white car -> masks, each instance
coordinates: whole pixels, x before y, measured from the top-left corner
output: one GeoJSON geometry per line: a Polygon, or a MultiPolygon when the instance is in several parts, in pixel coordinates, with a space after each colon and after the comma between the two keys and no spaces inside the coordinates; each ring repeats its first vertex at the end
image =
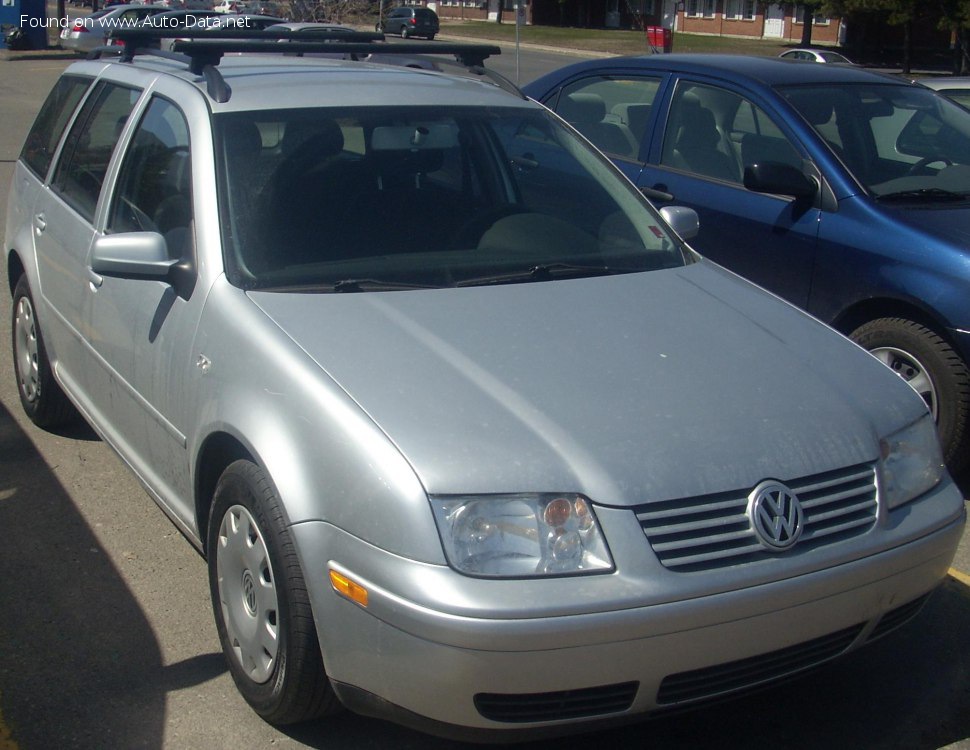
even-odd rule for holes
{"type": "Polygon", "coordinates": [[[60,33],[60,43],[62,47],[82,52],[86,52],[106,44],[108,32],[113,29],[135,26],[147,17],[171,9],[159,3],[149,5],[121,5],[97,11],[89,15],[76,18],[71,26],[60,33]]]}
{"type": "Polygon", "coordinates": [[[839,53],[828,50],[824,50],[802,48],[789,50],[779,55],[782,59],[797,60],[821,63],[825,63],[847,65],[854,65],[855,63],[839,53]]]}
{"type": "Polygon", "coordinates": [[[942,77],[924,78],[918,80],[919,83],[938,92],[960,105],[966,108],[970,108],[970,77],[940,76],[942,77]]]}

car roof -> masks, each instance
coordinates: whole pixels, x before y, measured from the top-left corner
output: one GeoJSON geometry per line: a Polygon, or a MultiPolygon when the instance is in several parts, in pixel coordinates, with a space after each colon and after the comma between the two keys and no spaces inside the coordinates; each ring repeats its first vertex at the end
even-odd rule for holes
{"type": "Polygon", "coordinates": [[[722,54],[658,54],[636,57],[616,57],[578,63],[543,77],[524,88],[528,93],[550,86],[554,81],[585,70],[636,70],[644,72],[679,72],[716,77],[727,80],[742,79],[759,82],[769,87],[804,84],[881,83],[909,83],[903,79],[855,67],[809,64],[780,58],[722,54]]]}

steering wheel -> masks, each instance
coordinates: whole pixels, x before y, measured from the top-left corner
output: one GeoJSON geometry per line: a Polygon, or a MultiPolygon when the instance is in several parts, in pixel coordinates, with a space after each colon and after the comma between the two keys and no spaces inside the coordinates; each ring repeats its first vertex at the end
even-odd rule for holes
{"type": "Polygon", "coordinates": [[[928,156],[921,159],[910,167],[907,172],[907,176],[917,175],[925,172],[929,173],[928,167],[932,164],[937,163],[941,163],[947,166],[951,166],[954,162],[946,156],[928,156]]]}

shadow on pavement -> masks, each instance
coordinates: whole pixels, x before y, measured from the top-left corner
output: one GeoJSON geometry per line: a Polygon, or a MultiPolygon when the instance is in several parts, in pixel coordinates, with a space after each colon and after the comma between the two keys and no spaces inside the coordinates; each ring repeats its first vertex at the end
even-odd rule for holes
{"type": "MultiPolygon", "coordinates": [[[[159,647],[148,621],[109,558],[55,476],[7,410],[0,404],[0,625],[0,684],[3,718],[20,750],[44,750],[48,748],[162,748],[167,691],[209,680],[226,669],[220,653],[163,668],[159,647]]],[[[85,439],[81,427],[76,436],[85,439]]]]}

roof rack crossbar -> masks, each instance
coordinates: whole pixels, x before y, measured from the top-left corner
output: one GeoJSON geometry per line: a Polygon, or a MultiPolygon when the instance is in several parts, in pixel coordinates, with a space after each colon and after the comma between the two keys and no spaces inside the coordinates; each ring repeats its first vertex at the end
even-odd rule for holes
{"type": "Polygon", "coordinates": [[[386,55],[391,54],[414,55],[437,54],[454,55],[465,67],[480,67],[488,57],[502,53],[500,48],[492,45],[453,44],[442,42],[408,43],[375,43],[300,41],[292,41],[282,45],[276,42],[205,38],[198,36],[189,39],[180,38],[172,44],[174,50],[187,54],[191,57],[218,53],[270,52],[280,54],[332,53],[353,55],[368,54],[386,55]]]}
{"type": "Polygon", "coordinates": [[[121,60],[130,63],[136,53],[157,53],[159,50],[143,49],[162,39],[174,39],[173,50],[188,55],[192,72],[200,75],[207,65],[217,66],[225,53],[268,52],[279,54],[333,53],[354,56],[366,54],[437,55],[452,55],[467,68],[481,68],[487,58],[502,53],[497,45],[436,42],[424,42],[392,43],[384,42],[384,35],[380,33],[337,30],[304,30],[182,29],[136,27],[111,30],[108,36],[123,43],[121,60]]]}

